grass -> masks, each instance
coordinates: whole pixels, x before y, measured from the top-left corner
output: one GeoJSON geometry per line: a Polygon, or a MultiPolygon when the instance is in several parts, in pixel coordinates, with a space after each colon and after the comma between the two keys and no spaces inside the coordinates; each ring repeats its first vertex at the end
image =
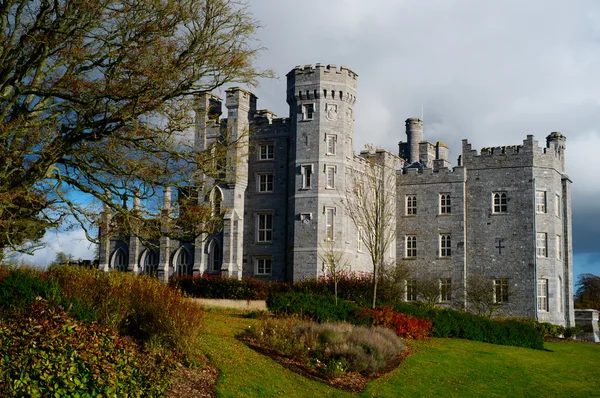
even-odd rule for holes
{"type": "MultiPolygon", "coordinates": [[[[431,339],[426,342],[410,342],[413,352],[399,368],[379,379],[371,382],[359,396],[403,397],[440,396],[474,397],[485,396],[528,396],[533,397],[558,396],[588,397],[598,395],[600,388],[600,380],[597,376],[597,364],[600,359],[600,345],[584,343],[545,343],[546,350],[536,350],[483,343],[457,339],[431,339]]],[[[202,337],[203,348],[213,365],[221,372],[214,392],[220,397],[262,397],[279,396],[294,397],[317,396],[344,397],[353,395],[302,377],[284,368],[274,361],[252,350],[233,337],[251,325],[258,325],[258,320],[245,318],[239,313],[212,311],[205,314],[205,333],[202,337]]]]}

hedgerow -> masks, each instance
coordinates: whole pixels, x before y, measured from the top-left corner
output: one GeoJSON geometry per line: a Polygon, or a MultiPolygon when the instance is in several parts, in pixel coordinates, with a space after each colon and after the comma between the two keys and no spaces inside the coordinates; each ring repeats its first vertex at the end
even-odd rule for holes
{"type": "MultiPolygon", "coordinates": [[[[197,275],[199,276],[172,277],[169,282],[170,286],[175,287],[190,297],[220,299],[264,300],[273,294],[292,292],[328,296],[334,296],[334,280],[327,276],[322,276],[317,279],[309,279],[293,283],[281,282],[265,282],[250,278],[244,278],[240,279],[208,275],[197,275]]],[[[372,281],[369,275],[354,273],[347,273],[342,276],[338,282],[338,298],[358,302],[370,302],[372,295],[372,281]]]]}
{"type": "Polygon", "coordinates": [[[433,324],[433,337],[451,337],[493,343],[493,344],[519,346],[528,348],[543,349],[543,336],[536,328],[529,324],[513,319],[492,320],[456,310],[425,307],[417,304],[397,303],[393,306],[396,311],[412,315],[418,318],[429,320],[433,324]]]}

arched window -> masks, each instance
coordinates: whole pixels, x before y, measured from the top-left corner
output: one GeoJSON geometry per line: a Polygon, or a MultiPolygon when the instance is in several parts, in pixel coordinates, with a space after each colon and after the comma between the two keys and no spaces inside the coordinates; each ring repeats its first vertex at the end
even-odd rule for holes
{"type": "Polygon", "coordinates": [[[148,275],[156,277],[157,276],[159,257],[157,252],[149,249],[145,251],[142,262],[142,273],[148,275]]]}
{"type": "Polygon", "coordinates": [[[493,195],[493,213],[506,213],[507,211],[507,194],[504,192],[494,192],[493,195]]]}
{"type": "Polygon", "coordinates": [[[118,271],[125,272],[127,271],[128,263],[128,257],[124,250],[123,251],[120,247],[119,249],[117,249],[113,255],[112,268],[118,271]]]}
{"type": "Polygon", "coordinates": [[[208,262],[209,270],[213,272],[218,272],[221,270],[222,260],[220,251],[220,247],[216,239],[209,242],[208,253],[208,262]]]}
{"type": "Polygon", "coordinates": [[[187,249],[181,248],[178,253],[176,259],[176,270],[177,276],[192,276],[192,263],[190,254],[187,249]]]}

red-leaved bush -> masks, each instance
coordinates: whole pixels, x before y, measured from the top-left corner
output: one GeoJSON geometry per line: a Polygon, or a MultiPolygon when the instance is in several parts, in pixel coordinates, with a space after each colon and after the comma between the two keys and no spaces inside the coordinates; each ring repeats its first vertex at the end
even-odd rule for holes
{"type": "Polygon", "coordinates": [[[425,338],[431,334],[432,330],[432,323],[427,320],[414,317],[410,315],[394,311],[393,307],[389,306],[385,306],[375,309],[371,309],[364,307],[362,311],[362,318],[369,320],[372,325],[377,326],[381,326],[393,329],[399,336],[407,339],[420,340],[425,338]]]}

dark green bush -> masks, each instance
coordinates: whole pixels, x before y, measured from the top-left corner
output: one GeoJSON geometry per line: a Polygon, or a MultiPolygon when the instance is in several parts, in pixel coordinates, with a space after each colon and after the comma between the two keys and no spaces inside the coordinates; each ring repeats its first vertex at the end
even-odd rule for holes
{"type": "Polygon", "coordinates": [[[131,339],[120,337],[114,329],[104,328],[95,323],[85,323],[72,319],[60,307],[52,308],[43,299],[38,301],[27,310],[9,317],[0,324],[0,397],[120,396],[145,397],[164,396],[172,372],[177,369],[178,358],[173,353],[140,351],[138,347],[131,339]]]}
{"type": "Polygon", "coordinates": [[[269,310],[277,314],[286,315],[298,315],[302,317],[307,317],[318,322],[325,322],[332,321],[358,323],[359,306],[351,302],[343,300],[338,300],[338,304],[336,305],[334,297],[302,293],[279,293],[275,294],[271,294],[267,300],[267,306],[269,310]]]}
{"type": "Polygon", "coordinates": [[[503,345],[510,345],[538,349],[543,349],[543,335],[531,324],[518,320],[511,319],[505,320],[492,320],[464,312],[448,309],[429,308],[418,304],[398,303],[393,306],[396,311],[410,314],[416,317],[430,320],[433,324],[433,337],[452,337],[503,345]]]}
{"type": "Polygon", "coordinates": [[[204,276],[200,275],[192,277],[173,277],[169,282],[170,286],[174,287],[186,294],[192,297],[216,299],[262,300],[266,299],[269,289],[270,284],[255,279],[247,278],[239,279],[216,276],[204,276]]]}
{"type": "Polygon", "coordinates": [[[4,275],[0,281],[0,308],[5,312],[20,311],[24,308],[30,307],[34,302],[35,298],[39,296],[53,302],[57,302],[61,299],[57,284],[53,281],[46,279],[42,271],[27,267],[16,267],[11,269],[5,269],[4,275]]]}
{"type": "MultiPolygon", "coordinates": [[[[274,294],[290,292],[328,296],[334,296],[334,282],[331,278],[323,277],[301,281],[292,284],[284,282],[264,282],[251,278],[236,279],[218,276],[210,276],[201,275],[192,277],[172,277],[169,284],[191,297],[221,299],[262,300],[267,299],[269,295],[274,294]]],[[[364,303],[370,303],[372,295],[372,282],[369,276],[358,274],[349,274],[342,277],[338,282],[338,297],[346,300],[364,303]]]]}

